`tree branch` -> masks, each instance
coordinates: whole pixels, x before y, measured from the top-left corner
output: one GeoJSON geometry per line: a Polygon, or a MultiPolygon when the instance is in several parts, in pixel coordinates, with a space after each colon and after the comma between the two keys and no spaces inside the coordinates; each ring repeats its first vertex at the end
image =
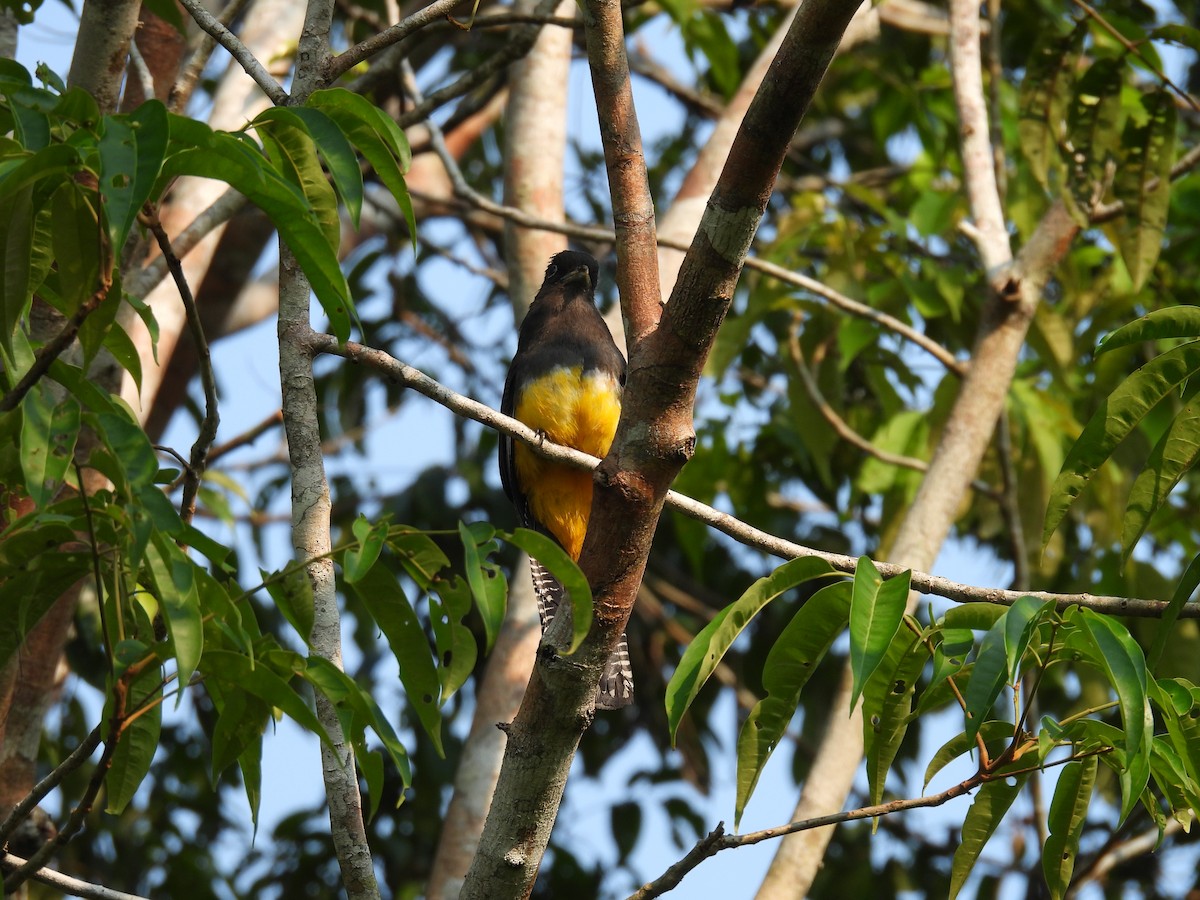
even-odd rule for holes
{"type": "MultiPolygon", "coordinates": [[[[148,900],[143,897],[71,877],[51,869],[42,867],[30,877],[34,880],[58,889],[67,895],[95,900],[148,900]]],[[[26,865],[28,861],[10,853],[0,851],[0,868],[10,871],[26,865]]]]}
{"type": "Polygon", "coordinates": [[[424,7],[402,21],[380,32],[339,54],[329,57],[325,64],[324,79],[326,84],[330,84],[354,66],[381,51],[398,43],[417,31],[448,15],[463,0],[436,0],[428,6],[424,7]]]}
{"type": "MultiPolygon", "coordinates": [[[[343,669],[341,624],[335,582],[330,530],[331,499],[319,434],[320,412],[309,345],[311,285],[287,245],[280,239],[278,344],[282,407],[291,472],[292,542],[296,560],[304,562],[314,593],[314,619],[311,637],[312,652],[343,669]]],[[[380,894],[366,837],[354,752],[345,735],[334,703],[322,692],[315,692],[316,715],[331,739],[321,743],[322,766],[333,844],[349,900],[378,900],[380,894]]],[[[333,10],[332,0],[309,0],[297,53],[298,61],[291,103],[301,103],[321,84],[329,51],[329,35],[333,10]]]]}
{"type": "Polygon", "coordinates": [[[271,75],[239,38],[228,29],[197,0],[178,0],[186,9],[198,26],[224,47],[276,106],[288,105],[289,95],[271,75]]]}

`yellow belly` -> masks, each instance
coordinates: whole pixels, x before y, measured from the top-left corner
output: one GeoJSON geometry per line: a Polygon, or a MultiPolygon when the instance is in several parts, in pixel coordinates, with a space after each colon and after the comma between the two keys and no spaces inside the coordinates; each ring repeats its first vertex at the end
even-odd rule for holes
{"type": "MultiPolygon", "coordinates": [[[[593,372],[584,377],[580,367],[555,369],[525,387],[516,400],[514,416],[528,426],[545,434],[550,441],[572,447],[603,458],[610,448],[620,414],[620,385],[613,376],[593,372]]],[[[514,450],[514,461],[519,482],[533,516],[549,530],[574,560],[578,559],[587,527],[592,497],[592,474],[554,464],[538,456],[525,444],[517,444],[514,450]]]]}

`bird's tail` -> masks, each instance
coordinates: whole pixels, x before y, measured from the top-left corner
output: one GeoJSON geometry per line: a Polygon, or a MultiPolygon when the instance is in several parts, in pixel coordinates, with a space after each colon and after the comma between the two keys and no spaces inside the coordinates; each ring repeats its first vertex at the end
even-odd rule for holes
{"type": "MultiPolygon", "coordinates": [[[[606,662],[597,690],[596,707],[600,709],[618,709],[633,703],[633,675],[629,657],[627,638],[623,632],[616,647],[606,662]]],[[[565,594],[562,584],[539,562],[531,558],[530,563],[535,595],[543,633],[552,620],[565,594]]]]}

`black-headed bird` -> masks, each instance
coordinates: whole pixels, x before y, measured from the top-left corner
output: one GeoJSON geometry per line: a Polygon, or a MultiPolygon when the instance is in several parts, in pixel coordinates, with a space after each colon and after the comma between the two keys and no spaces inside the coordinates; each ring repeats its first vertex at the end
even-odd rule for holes
{"type": "MultiPolygon", "coordinates": [[[[566,250],[551,258],[542,284],[520,328],[517,349],[506,380],[501,409],[551,441],[603,458],[608,452],[619,420],[626,362],[594,302],[599,263],[589,254],[566,250]]],[[[516,508],[522,525],[552,536],[574,560],[578,561],[589,519],[593,489],[593,473],[546,461],[524,444],[502,434],[499,453],[503,489],[516,508]]],[[[632,703],[633,685],[626,637],[623,633],[601,676],[596,701],[597,708],[616,709],[632,703]]],[[[543,632],[552,619],[564,595],[564,588],[542,565],[531,559],[532,574],[543,632]]]]}

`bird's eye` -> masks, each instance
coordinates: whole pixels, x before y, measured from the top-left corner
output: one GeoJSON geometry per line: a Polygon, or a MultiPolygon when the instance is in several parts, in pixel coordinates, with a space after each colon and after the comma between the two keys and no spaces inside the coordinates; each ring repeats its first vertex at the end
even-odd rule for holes
{"type": "Polygon", "coordinates": [[[545,280],[550,280],[556,276],[558,267],[554,264],[550,264],[547,269],[545,275],[545,280]]]}

